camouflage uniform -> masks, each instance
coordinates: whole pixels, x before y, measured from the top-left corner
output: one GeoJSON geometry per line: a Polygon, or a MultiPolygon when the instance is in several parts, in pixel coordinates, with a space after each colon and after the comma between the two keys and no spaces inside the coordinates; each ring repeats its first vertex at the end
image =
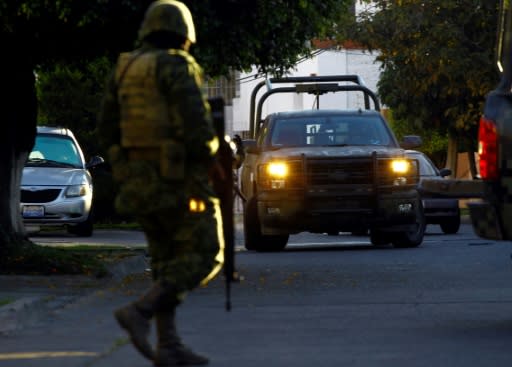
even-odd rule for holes
{"type": "Polygon", "coordinates": [[[113,74],[107,85],[99,121],[99,132],[102,140],[110,145],[109,153],[114,177],[120,184],[120,191],[116,199],[116,207],[119,212],[134,215],[144,230],[149,247],[154,284],[149,292],[133,303],[116,311],[115,315],[122,327],[128,331],[135,346],[158,366],[208,363],[208,359],[196,355],[183,346],[177,337],[174,322],[175,307],[182,301],[186,292],[211,279],[222,266],[222,226],[218,203],[208,179],[208,171],[213,163],[218,143],[214,134],[209,107],[201,90],[203,71],[186,49],[163,49],[146,40],[154,32],[172,32],[181,36],[189,42],[195,42],[195,33],[190,13],[184,4],[170,0],[161,0],[153,3],[148,9],[139,33],[143,47],[130,53],[121,54],[113,74]],[[156,315],[159,339],[156,353],[148,342],[149,320],[156,315]]]}

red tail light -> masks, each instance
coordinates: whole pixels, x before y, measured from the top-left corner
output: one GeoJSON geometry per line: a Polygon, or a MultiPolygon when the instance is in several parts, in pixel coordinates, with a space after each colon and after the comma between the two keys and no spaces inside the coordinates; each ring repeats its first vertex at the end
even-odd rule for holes
{"type": "Polygon", "coordinates": [[[499,178],[498,155],[498,136],[496,124],[491,120],[485,118],[485,116],[482,116],[479,126],[478,141],[479,165],[481,178],[487,180],[495,180],[499,178]]]}

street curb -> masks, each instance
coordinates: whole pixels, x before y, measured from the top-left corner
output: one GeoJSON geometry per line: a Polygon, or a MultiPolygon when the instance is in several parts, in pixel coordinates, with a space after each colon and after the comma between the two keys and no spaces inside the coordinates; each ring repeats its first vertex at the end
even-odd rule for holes
{"type": "Polygon", "coordinates": [[[25,326],[37,322],[40,316],[65,305],[71,302],[79,296],[61,296],[57,297],[53,295],[47,294],[48,295],[28,296],[20,298],[4,306],[0,307],[0,335],[6,335],[21,329],[25,326]]]}
{"type": "Polygon", "coordinates": [[[33,314],[35,310],[43,306],[46,302],[44,297],[24,297],[6,305],[0,308],[0,335],[4,334],[8,334],[11,332],[21,328],[33,314]]]}
{"type": "MultiPolygon", "coordinates": [[[[40,294],[33,296],[25,296],[18,299],[19,295],[12,295],[13,302],[0,307],[0,335],[4,335],[9,334],[21,329],[27,325],[35,323],[43,315],[49,312],[72,302],[79,298],[85,297],[101,288],[110,286],[112,282],[117,282],[130,275],[142,273],[146,272],[149,267],[148,261],[145,256],[141,254],[123,259],[108,267],[108,272],[111,274],[105,278],[105,282],[101,282],[98,287],[92,288],[86,293],[79,294],[72,296],[56,296],[50,288],[47,294],[40,294]]],[[[41,280],[48,276],[33,276],[34,279],[41,280]]],[[[13,282],[16,282],[16,276],[12,275],[13,282]]],[[[22,276],[26,279],[28,276],[22,276]]]]}
{"type": "Polygon", "coordinates": [[[146,256],[142,255],[131,256],[120,261],[114,264],[107,269],[110,274],[110,280],[118,281],[129,275],[147,272],[150,267],[149,260],[146,256]]]}

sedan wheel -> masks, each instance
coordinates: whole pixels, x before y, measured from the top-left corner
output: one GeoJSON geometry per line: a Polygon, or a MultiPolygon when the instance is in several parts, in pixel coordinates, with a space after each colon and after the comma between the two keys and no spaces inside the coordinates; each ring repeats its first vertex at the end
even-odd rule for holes
{"type": "Polygon", "coordinates": [[[68,227],[68,232],[75,235],[82,237],[91,237],[93,233],[93,223],[92,214],[90,214],[87,220],[78,224],[71,226],[68,227]]]}
{"type": "Polygon", "coordinates": [[[448,234],[456,234],[458,231],[460,227],[461,222],[460,218],[460,214],[459,212],[457,216],[456,216],[444,219],[440,224],[441,230],[442,228],[443,233],[448,234]]]}

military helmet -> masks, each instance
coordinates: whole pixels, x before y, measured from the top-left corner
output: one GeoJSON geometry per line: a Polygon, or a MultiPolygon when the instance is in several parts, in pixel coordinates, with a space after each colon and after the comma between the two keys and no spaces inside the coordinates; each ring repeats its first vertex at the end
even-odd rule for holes
{"type": "Polygon", "coordinates": [[[157,31],[168,31],[173,32],[188,39],[192,43],[196,43],[196,38],[195,29],[191,13],[187,6],[181,2],[173,0],[159,0],[152,3],[148,8],[145,14],[143,21],[139,30],[139,39],[143,39],[150,34],[157,31]]]}

